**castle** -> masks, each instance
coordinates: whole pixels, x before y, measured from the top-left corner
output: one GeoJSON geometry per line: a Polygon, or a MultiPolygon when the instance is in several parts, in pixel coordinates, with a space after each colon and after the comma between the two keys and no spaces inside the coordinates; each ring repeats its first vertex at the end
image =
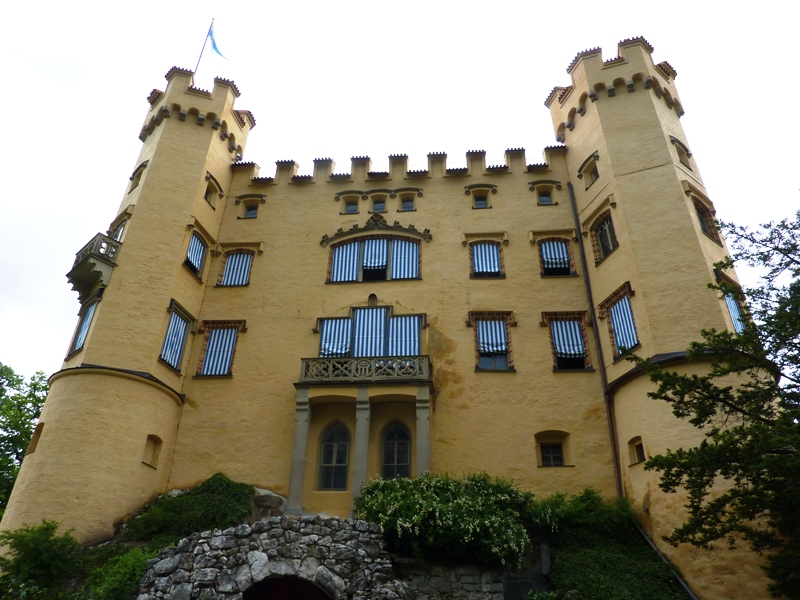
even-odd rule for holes
{"type": "Polygon", "coordinates": [[[573,84],[555,88],[546,99],[559,145],[544,148],[544,162],[529,163],[524,148],[507,149],[505,164],[487,165],[484,151],[468,151],[466,168],[448,168],[445,153],[431,153],[425,170],[409,170],[406,155],[391,155],[388,172],[374,172],[367,156],[353,157],[348,174],[335,172],[332,159],[315,159],[313,175],[298,175],[294,160],[278,161],[275,176],[261,175],[258,165],[241,159],[255,116],[233,106],[240,93],[234,82],[217,78],[212,93],[193,87],[193,72],[172,67],[165,91],[153,90],[141,135],[142,149],[116,217],[78,253],[68,277],[80,300],[79,320],[62,369],[52,376],[50,392],[2,523],[3,530],[48,518],[63,521],[83,543],[97,541],[158,494],[195,485],[217,471],[287,497],[287,514],[316,513],[347,516],[363,482],[369,478],[486,471],[541,495],[593,487],[607,496],[624,495],[632,500],[642,525],[702,599],[766,596],[758,558],[750,553],[672,548],[659,541],[681,519],[683,498],[658,491],[658,475],[642,470],[648,456],[698,442],[698,431],[673,417],[668,406],[646,398],[650,381],[620,356],[626,348],[689,373],[704,366],[682,362],[685,350],[702,328],[735,329],[741,326],[738,304],[706,288],[727,249],[713,226],[714,211],[679,121],[684,111],[675,87],[676,72],[666,61],[655,65],[646,39],[620,41],[618,56],[603,62],[599,48],[579,53],[568,68],[573,84]]]}

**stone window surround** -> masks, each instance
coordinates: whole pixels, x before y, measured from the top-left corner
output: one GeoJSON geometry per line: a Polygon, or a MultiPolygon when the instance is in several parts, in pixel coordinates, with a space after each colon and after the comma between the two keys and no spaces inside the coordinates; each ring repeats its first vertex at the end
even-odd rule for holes
{"type": "MultiPolygon", "coordinates": [[[[612,320],[610,317],[610,309],[613,305],[624,297],[631,298],[636,295],[629,281],[626,281],[598,305],[598,319],[602,320],[607,319],[609,331],[613,361],[616,362],[621,358],[616,349],[617,347],[615,334],[612,320]]],[[[637,344],[628,350],[639,347],[642,344],[640,339],[637,344]]],[[[637,339],[639,338],[637,329],[637,339]]]]}
{"type": "Polygon", "coordinates": [[[540,326],[548,329],[553,360],[553,372],[592,372],[593,368],[589,351],[589,341],[587,332],[587,328],[592,327],[592,323],[587,311],[557,311],[553,312],[542,312],[541,317],[540,326]],[[557,357],[555,351],[555,346],[550,326],[550,322],[560,320],[576,320],[580,322],[585,354],[584,358],[585,362],[585,369],[559,369],[557,365],[557,357]]]}

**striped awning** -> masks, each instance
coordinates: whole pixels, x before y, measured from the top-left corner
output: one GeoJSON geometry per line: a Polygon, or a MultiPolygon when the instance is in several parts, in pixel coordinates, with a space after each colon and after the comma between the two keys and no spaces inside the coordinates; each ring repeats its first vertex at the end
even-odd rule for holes
{"type": "Polygon", "coordinates": [[[555,352],[558,357],[585,357],[585,347],[580,322],[576,320],[564,321],[554,321],[550,322],[552,338],[555,352]]]}
{"type": "Polygon", "coordinates": [[[253,255],[248,253],[237,253],[228,256],[225,263],[225,268],[221,284],[223,286],[230,286],[247,285],[249,282],[249,277],[253,255]]]}
{"type": "Polygon", "coordinates": [[[386,321],[387,309],[382,308],[355,309],[353,352],[353,357],[372,357],[385,355],[386,321]]]}
{"type": "Polygon", "coordinates": [[[172,312],[170,318],[167,331],[161,353],[160,358],[175,369],[179,370],[184,343],[188,326],[188,322],[175,312],[172,312]]]}
{"type": "Polygon", "coordinates": [[[420,353],[420,316],[399,316],[389,318],[388,323],[388,356],[418,356],[420,353]]]}
{"type": "Polygon", "coordinates": [[[508,348],[506,329],[504,321],[483,321],[479,320],[476,324],[478,339],[478,348],[480,353],[486,353],[490,354],[507,352],[508,348]]]}
{"type": "Polygon", "coordinates": [[[341,245],[333,249],[333,254],[331,274],[331,282],[357,281],[359,266],[358,262],[359,258],[359,242],[352,242],[350,243],[341,245]]]}
{"type": "Polygon", "coordinates": [[[499,248],[496,244],[486,243],[476,243],[471,246],[472,251],[473,269],[474,273],[500,273],[500,259],[499,248]]]}
{"type": "Polygon", "coordinates": [[[617,353],[621,353],[624,350],[637,346],[639,342],[636,330],[629,297],[625,296],[612,306],[609,311],[614,333],[617,353]]]}
{"type": "Polygon", "coordinates": [[[186,259],[191,265],[198,274],[202,268],[206,246],[197,234],[193,233],[191,237],[186,259]]]}
{"type": "Polygon", "coordinates": [[[97,304],[95,301],[85,311],[81,319],[75,336],[75,340],[72,349],[73,352],[82,348],[84,344],[97,304]]]}
{"type": "Polygon", "coordinates": [[[736,333],[742,333],[744,330],[744,322],[742,318],[740,307],[735,297],[731,293],[726,293],[724,297],[730,313],[736,333]]]}
{"type": "Polygon", "coordinates": [[[404,240],[392,240],[392,252],[391,279],[395,280],[400,279],[413,279],[419,277],[419,244],[415,242],[404,240]]]}
{"type": "Polygon", "coordinates": [[[335,319],[326,319],[322,320],[321,329],[321,336],[319,357],[324,358],[337,358],[350,356],[352,328],[352,321],[348,318],[339,318],[335,319]]]}
{"type": "Polygon", "coordinates": [[[362,262],[363,269],[382,269],[387,267],[388,261],[388,239],[370,239],[364,241],[364,248],[362,262]]]}
{"type": "Polygon", "coordinates": [[[209,336],[205,355],[200,375],[227,375],[231,374],[232,360],[238,332],[238,328],[221,328],[219,329],[211,329],[209,336]]]}
{"type": "Polygon", "coordinates": [[[539,243],[542,261],[544,268],[570,268],[570,259],[568,245],[566,241],[548,241],[539,243]]]}

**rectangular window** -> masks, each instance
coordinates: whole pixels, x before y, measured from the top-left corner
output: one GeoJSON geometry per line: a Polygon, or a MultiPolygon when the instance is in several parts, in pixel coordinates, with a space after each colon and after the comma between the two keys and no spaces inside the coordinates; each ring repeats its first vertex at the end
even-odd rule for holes
{"type": "Polygon", "coordinates": [[[617,356],[626,350],[637,346],[639,343],[634,321],[630,300],[629,296],[624,296],[611,306],[610,305],[609,312],[612,329],[615,348],[615,355],[617,356]]]}
{"type": "Polygon", "coordinates": [[[551,192],[549,191],[539,191],[538,194],[538,203],[541,205],[551,205],[552,201],[551,192]]]}
{"type": "Polygon", "coordinates": [[[388,356],[418,356],[420,353],[420,324],[421,318],[418,316],[399,316],[397,317],[390,317],[388,321],[388,356]]]}
{"type": "Polygon", "coordinates": [[[390,245],[388,237],[349,242],[335,247],[332,251],[330,282],[380,281],[387,280],[418,279],[420,271],[419,266],[419,244],[412,240],[392,239],[390,245]]]}
{"type": "Polygon", "coordinates": [[[202,275],[202,268],[206,249],[206,245],[195,232],[191,236],[186,258],[184,264],[194,273],[199,277],[202,275]]]}
{"type": "Polygon", "coordinates": [[[509,370],[508,351],[508,341],[505,322],[498,320],[477,320],[476,325],[479,358],[478,365],[478,370],[509,370]]]}
{"type": "Polygon", "coordinates": [[[472,258],[472,277],[499,277],[502,275],[499,245],[494,243],[472,243],[470,247],[472,258]]]}
{"type": "Polygon", "coordinates": [[[563,448],[561,444],[550,444],[544,445],[543,443],[540,447],[542,462],[542,466],[547,467],[564,466],[563,452],[563,448]]]}
{"type": "Polygon", "coordinates": [[[350,356],[352,329],[352,321],[348,318],[339,318],[335,319],[326,319],[322,320],[321,329],[321,335],[319,356],[322,358],[337,358],[350,356]]]}
{"type": "Polygon", "coordinates": [[[181,360],[182,356],[189,323],[186,319],[173,310],[171,314],[163,346],[159,358],[176,370],[180,371],[181,360]]]}
{"type": "Polygon", "coordinates": [[[561,369],[586,369],[586,353],[581,322],[577,320],[552,320],[550,324],[552,340],[556,359],[556,368],[561,369]]]}
{"type": "Polygon", "coordinates": [[[725,293],[724,297],[730,313],[733,323],[735,332],[738,334],[744,332],[744,322],[741,313],[741,309],[737,300],[731,293],[725,293]]]}
{"type": "Polygon", "coordinates": [[[93,317],[97,304],[96,301],[83,309],[70,351],[71,354],[83,348],[93,317]]]}
{"type": "Polygon", "coordinates": [[[222,279],[219,285],[224,286],[241,286],[249,284],[249,278],[253,255],[248,253],[237,253],[231,254],[226,257],[222,279]]]}
{"type": "Polygon", "coordinates": [[[245,207],[245,214],[244,218],[249,219],[253,218],[257,218],[258,210],[258,204],[246,204],[245,207]]]}
{"type": "Polygon", "coordinates": [[[542,276],[570,275],[572,273],[570,256],[568,242],[560,240],[552,240],[539,243],[540,254],[542,269],[542,276]]]}
{"type": "Polygon", "coordinates": [[[610,215],[609,215],[598,222],[594,229],[595,244],[596,260],[598,261],[609,255],[613,250],[617,248],[618,244],[613,224],[610,215]]]}
{"type": "Polygon", "coordinates": [[[200,370],[199,375],[232,375],[232,363],[239,327],[221,328],[213,328],[209,330],[206,346],[205,353],[200,370]]]}
{"type": "Polygon", "coordinates": [[[369,309],[355,309],[354,316],[353,357],[377,357],[386,355],[385,350],[386,326],[387,308],[371,308],[369,309]]]}
{"type": "Polygon", "coordinates": [[[642,442],[634,445],[635,458],[637,463],[645,462],[646,458],[642,442]]]}

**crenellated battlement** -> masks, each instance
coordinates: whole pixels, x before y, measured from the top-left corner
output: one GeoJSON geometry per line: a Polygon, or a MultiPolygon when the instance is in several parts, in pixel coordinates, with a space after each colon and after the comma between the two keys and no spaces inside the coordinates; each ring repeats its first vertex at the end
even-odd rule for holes
{"type": "Polygon", "coordinates": [[[447,167],[447,153],[439,151],[426,154],[428,165],[426,169],[408,169],[408,154],[392,154],[388,156],[389,171],[373,171],[371,167],[372,161],[369,156],[351,156],[351,166],[349,172],[334,173],[335,163],[331,158],[314,158],[313,174],[298,174],[300,165],[292,159],[276,161],[276,171],[273,177],[259,175],[260,167],[252,162],[233,164],[234,169],[248,171],[253,184],[275,185],[280,184],[300,184],[358,182],[376,182],[389,180],[441,178],[461,178],[475,176],[499,175],[515,173],[546,172],[552,169],[553,156],[566,154],[566,146],[550,146],[543,149],[544,162],[527,164],[525,148],[510,148],[505,151],[505,164],[486,165],[486,154],[485,150],[470,150],[465,153],[466,167],[447,167]]]}

